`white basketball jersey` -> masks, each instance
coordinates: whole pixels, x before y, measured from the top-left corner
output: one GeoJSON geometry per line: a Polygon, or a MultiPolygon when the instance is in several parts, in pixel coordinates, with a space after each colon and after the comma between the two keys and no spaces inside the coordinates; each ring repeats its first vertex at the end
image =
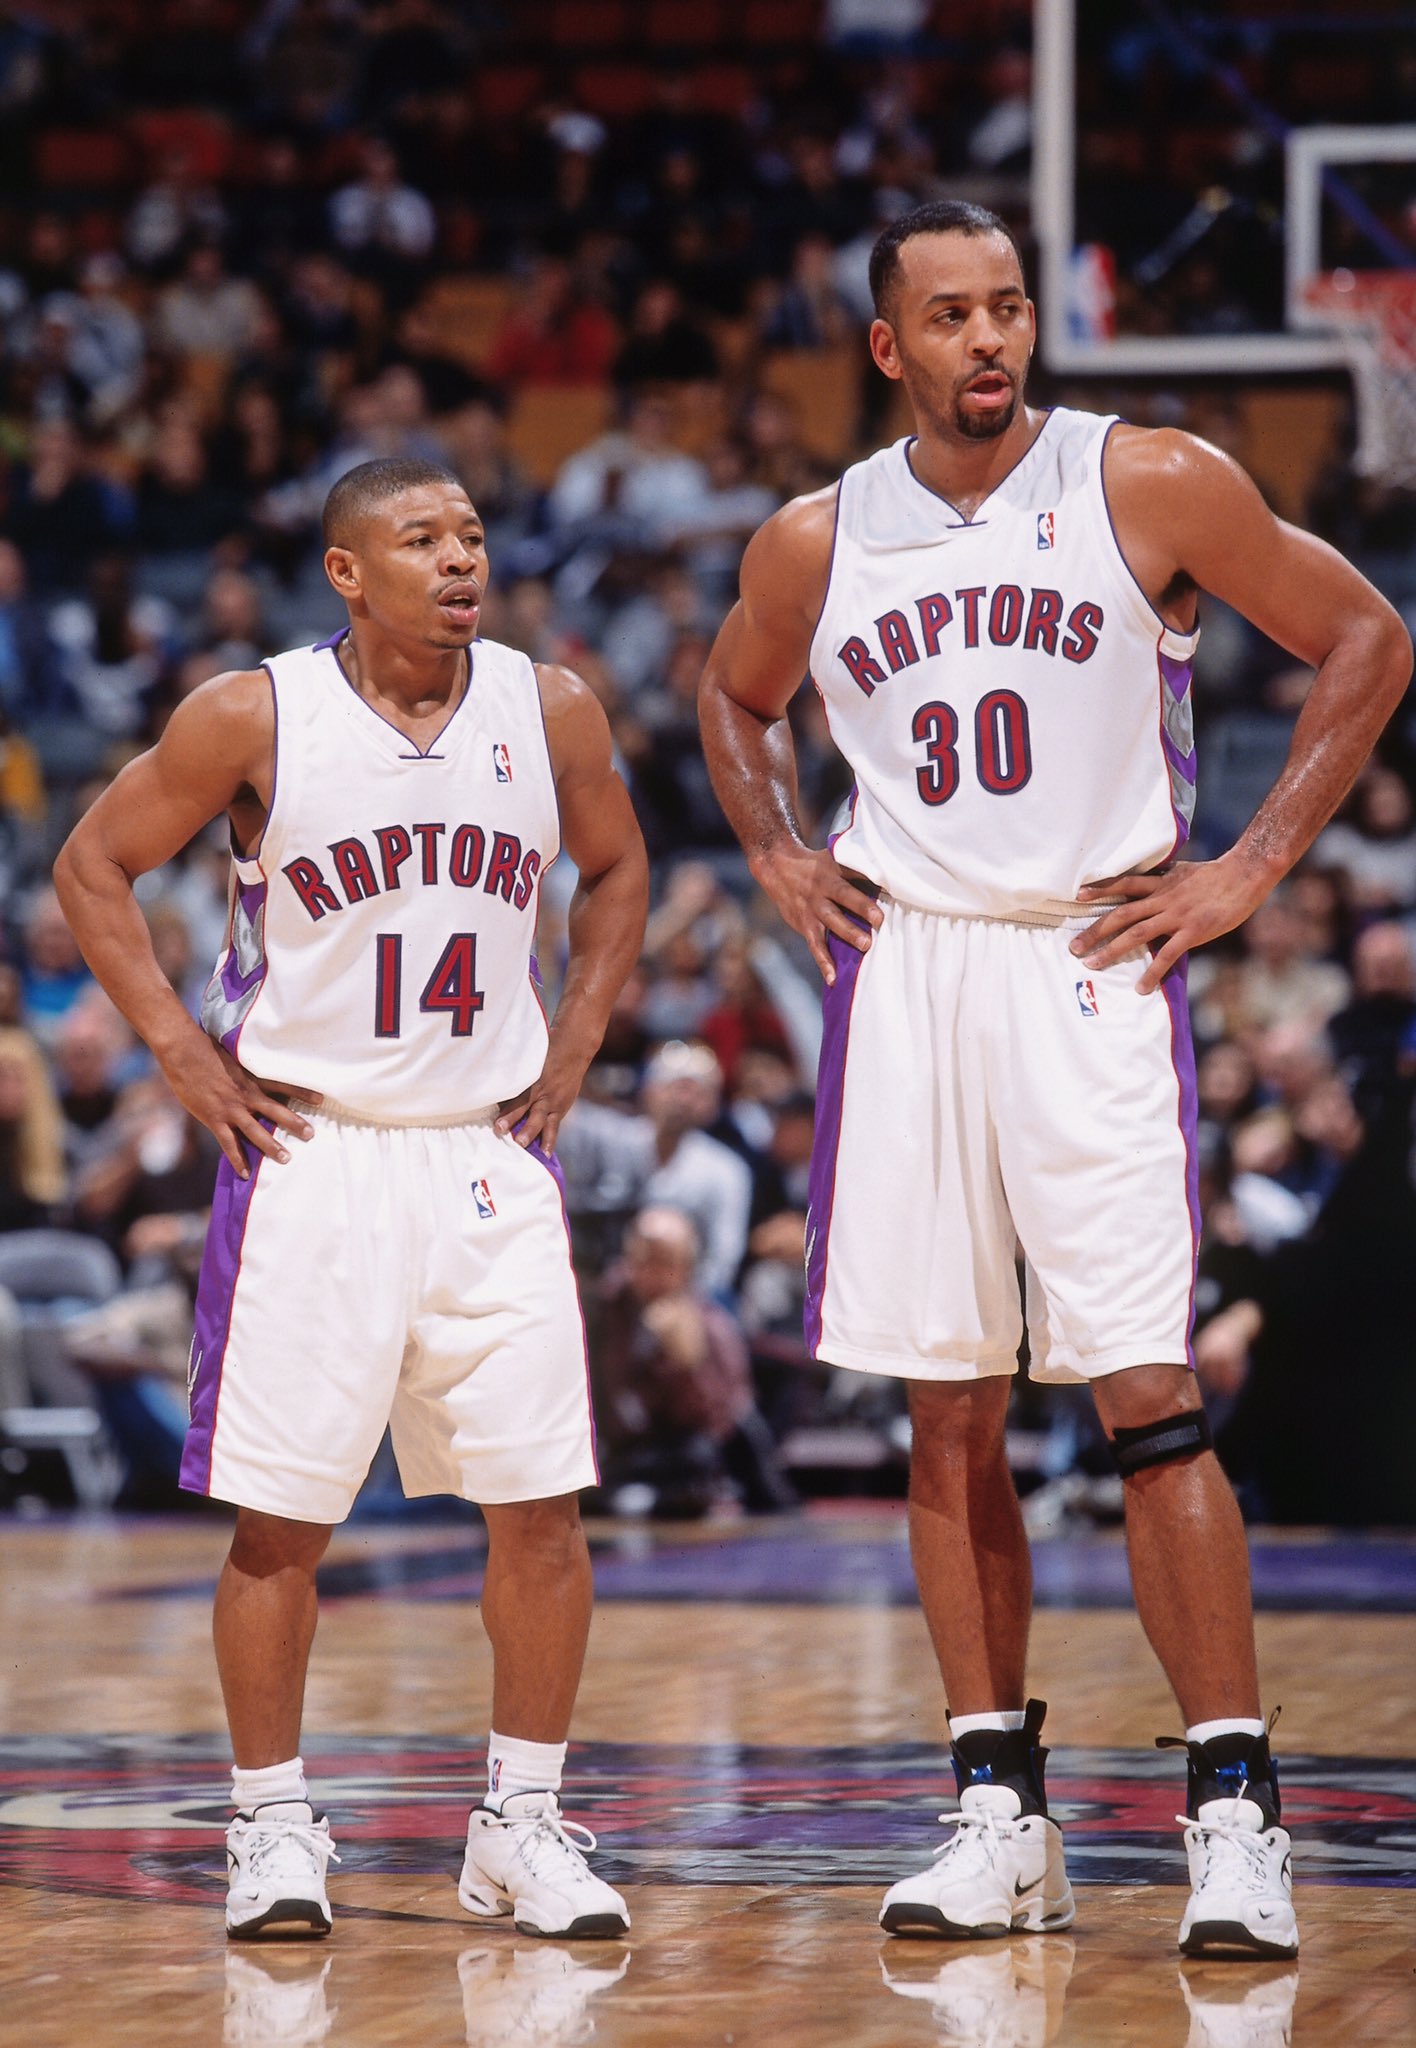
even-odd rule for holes
{"type": "Polygon", "coordinates": [[[540,879],[560,848],[558,813],[537,677],[525,655],[490,641],[473,644],[468,689],[443,731],[425,752],[356,693],[337,659],[336,640],[269,659],[276,727],[274,787],[264,835],[250,858],[234,857],[229,941],[206,992],[202,1016],[206,1030],[260,1078],[311,1087],[361,1115],[397,1123],[442,1122],[510,1098],[537,1078],[549,1038],[534,980],[533,948],[540,879]]]}
{"type": "Polygon", "coordinates": [[[834,842],[836,858],[906,905],[952,914],[1006,917],[1074,901],[1082,885],[1121,872],[1149,870],[1172,856],[1187,837],[1195,794],[1190,669],[1198,635],[1176,633],[1155,613],[1119,552],[1102,485],[1102,452],[1114,419],[1060,408],[1048,414],[1030,450],[968,520],[916,478],[908,439],[880,451],[843,474],[826,598],[811,646],[811,669],[835,742],[856,775],[850,819],[834,842]]]}

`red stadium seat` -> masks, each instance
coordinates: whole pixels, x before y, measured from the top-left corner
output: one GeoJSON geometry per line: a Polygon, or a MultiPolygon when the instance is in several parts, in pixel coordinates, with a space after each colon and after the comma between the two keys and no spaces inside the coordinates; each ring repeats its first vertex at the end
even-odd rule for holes
{"type": "Polygon", "coordinates": [[[132,153],[126,136],[106,131],[81,129],[51,129],[40,134],[36,140],[34,163],[37,182],[43,187],[102,187],[129,182],[133,173],[132,153]]]}
{"type": "Polygon", "coordinates": [[[187,159],[193,178],[202,183],[220,182],[227,175],[232,153],[232,138],[226,122],[216,114],[196,109],[147,110],[133,115],[130,125],[148,166],[153,169],[161,157],[178,151],[187,159]]]}
{"type": "Polygon", "coordinates": [[[694,104],[703,111],[735,117],[741,114],[750,102],[754,89],[753,75],[745,65],[708,64],[695,68],[691,78],[694,104]]]}
{"type": "Polygon", "coordinates": [[[723,40],[725,11],[720,0],[650,0],[644,16],[644,33],[649,44],[661,49],[700,49],[717,43],[723,40]]]}
{"type": "Polygon", "coordinates": [[[817,42],[820,34],[820,0],[747,0],[734,27],[743,42],[758,45],[796,46],[817,42]]]}
{"type": "Polygon", "coordinates": [[[575,92],[582,105],[590,112],[612,119],[634,116],[649,104],[652,92],[651,75],[641,67],[625,63],[584,66],[576,73],[575,92]]]}
{"type": "Polygon", "coordinates": [[[552,44],[558,54],[569,50],[618,48],[631,40],[630,11],[626,0],[557,0],[551,12],[550,34],[552,44]]]}
{"type": "Polygon", "coordinates": [[[525,113],[543,91],[544,73],[539,65],[507,65],[487,66],[474,74],[479,111],[490,119],[513,119],[525,113]]]}

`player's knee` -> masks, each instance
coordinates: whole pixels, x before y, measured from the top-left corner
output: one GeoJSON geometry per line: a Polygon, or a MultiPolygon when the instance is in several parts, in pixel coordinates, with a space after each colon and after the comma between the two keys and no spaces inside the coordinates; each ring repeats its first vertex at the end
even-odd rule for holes
{"type": "Polygon", "coordinates": [[[589,1556],[574,1494],[540,1500],[502,1505],[482,1510],[487,1521],[490,1544],[524,1559],[531,1555],[548,1570],[573,1569],[589,1556]]]}
{"type": "Polygon", "coordinates": [[[1129,1480],[1143,1472],[1161,1465],[1192,1458],[1213,1448],[1213,1437],[1208,1419],[1202,1408],[1193,1408],[1133,1427],[1119,1426],[1111,1434],[1109,1442],[1114,1462],[1123,1480],[1129,1480]]]}
{"type": "Polygon", "coordinates": [[[265,1578],[287,1569],[313,1570],[327,1548],[333,1532],[328,1525],[299,1522],[243,1508],[239,1511],[229,1559],[236,1570],[249,1577],[265,1578]]]}

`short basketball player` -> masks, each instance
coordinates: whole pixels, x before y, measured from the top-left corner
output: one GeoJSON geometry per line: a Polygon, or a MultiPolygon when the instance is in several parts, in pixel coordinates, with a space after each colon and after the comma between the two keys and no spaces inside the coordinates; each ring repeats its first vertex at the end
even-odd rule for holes
{"type": "Polygon", "coordinates": [[[357,1493],[387,1423],[407,1493],[455,1493],[482,1506],[490,1543],[482,1610],[495,1658],[487,1798],[472,1811],[459,1895],[467,1911],[554,1937],[622,1935],[625,1902],[586,1865],[556,1798],[591,1613],[590,1569],[575,1494],[596,1479],[583,1333],[552,1146],[640,946],[648,891],[645,856],[598,703],[577,677],[475,636],[488,567],[482,523],[455,477],[422,461],[374,461],[337,482],[325,507],[326,569],[351,622],[330,640],[212,680],[177,708],[157,747],[126,768],[73,832],[55,875],[68,916],[93,971],[154,1053],[177,1099],[214,1132],[223,1150],[198,1298],[183,1486],[237,1505],[236,1533],[215,1600],[215,1645],[235,1755],[227,1931],[237,1937],[328,1932],[329,1823],[313,1811],[298,1748],[319,1560],[357,1493]],[[131,885],[226,810],[235,855],[229,944],[208,989],[200,1030],[157,968],[131,885]],[[563,996],[548,1032],[532,956],[539,885],[562,845],[579,870],[563,996]]]}
{"type": "Polygon", "coordinates": [[[919,431],[776,514],[755,537],[701,688],[704,740],[718,793],[764,888],[810,946],[828,985],[808,1228],[808,1342],[823,1361],[908,1379],[913,1430],[911,1533],[917,1579],[948,1697],[962,1816],[930,1869],[893,1886],[880,1917],[888,1931],[963,1936],[1066,1927],[1074,1915],[1057,1826],[1046,1817],[1040,1704],[1025,1697],[1031,1566],[1004,1450],[1004,1419],[1022,1331],[1014,1255],[1024,1252],[1033,1376],[1089,1384],[1124,1480],[1130,1564],[1140,1617],[1177,1696],[1187,1728],[1190,1895],[1181,1947],[1288,1956],[1297,1948],[1285,1834],[1258,1693],[1245,1542],[1236,1504],[1213,1454],[1188,1350],[1197,1230],[1194,1067],[1185,996],[1185,953],[1239,924],[1301,855],[1347,790],[1411,672],[1410,642],[1387,604],[1328,546],[1273,519],[1250,480],[1224,455],[1179,431],[1142,431],[1079,410],[1032,411],[1022,396],[1036,329],[1017,250],[999,219],[967,204],[918,208],[884,231],[872,254],[874,362],[906,387],[919,431]],[[1317,671],[1283,774],[1238,842],[1218,860],[1179,865],[1194,796],[1190,682],[1199,589],[1212,591],[1317,671]],[[808,850],[796,819],[787,705],[809,670],[857,785],[831,851],[808,850]]]}

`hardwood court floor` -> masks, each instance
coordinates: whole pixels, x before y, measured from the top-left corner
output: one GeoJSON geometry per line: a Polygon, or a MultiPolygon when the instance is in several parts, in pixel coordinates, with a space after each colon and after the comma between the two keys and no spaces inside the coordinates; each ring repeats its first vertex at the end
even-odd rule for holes
{"type": "Polygon", "coordinates": [[[328,1944],[259,1950],[227,1947],[221,1931],[219,1862],[226,1757],[209,1643],[209,1594],[226,1540],[218,1522],[0,1524],[0,2042],[7,2048],[219,2043],[221,2048],[596,2042],[598,2048],[931,2048],[1394,2048],[1416,2038],[1412,1985],[1416,1786],[1410,1713],[1416,1644],[1407,1614],[1416,1544],[1317,1546],[1289,1536],[1255,1549],[1266,1697],[1284,1701],[1280,1735],[1302,1884],[1299,1966],[1184,1963],[1173,1947],[1182,1896],[1176,1763],[1148,1746],[1176,1717],[1120,1593],[1125,1575],[1114,1542],[1041,1550],[1033,1684],[1051,1700],[1052,1781],[1078,1889],[1073,1935],[965,1946],[885,1940],[874,1926],[882,1884],[929,1859],[943,1787],[939,1697],[896,1518],[879,1516],[709,1530],[597,1532],[598,1609],[566,1803],[601,1834],[597,1867],[627,1890],[635,1922],[628,1943],[566,1947],[475,1924],[456,1907],[455,1870],[485,1724],[490,1664],[473,1613],[481,1551],[472,1527],[355,1527],[333,1546],[307,1720],[306,1752],[345,1859],[331,1875],[337,1928],[328,1944]]]}

